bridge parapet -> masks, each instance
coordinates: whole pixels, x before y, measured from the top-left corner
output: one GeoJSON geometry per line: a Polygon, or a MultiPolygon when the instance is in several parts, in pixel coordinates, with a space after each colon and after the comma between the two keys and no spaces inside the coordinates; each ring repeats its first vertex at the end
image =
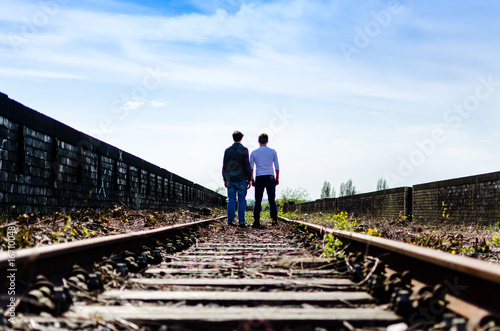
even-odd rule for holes
{"type": "Polygon", "coordinates": [[[7,95],[0,93],[0,211],[21,213],[62,211],[63,212],[76,208],[106,209],[118,204],[124,204],[131,209],[151,209],[160,210],[192,204],[210,206],[225,206],[226,200],[224,196],[106,143],[83,133],[10,99],[7,95]]]}

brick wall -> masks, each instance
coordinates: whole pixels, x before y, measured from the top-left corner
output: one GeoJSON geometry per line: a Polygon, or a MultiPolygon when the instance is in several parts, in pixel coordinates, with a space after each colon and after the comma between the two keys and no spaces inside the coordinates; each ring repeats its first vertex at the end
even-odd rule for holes
{"type": "Polygon", "coordinates": [[[355,195],[353,196],[319,200],[295,205],[289,210],[295,210],[300,213],[327,212],[339,212],[346,211],[356,217],[363,217],[391,219],[397,218],[400,214],[404,216],[412,216],[413,220],[426,222],[433,221],[472,222],[495,223],[500,221],[500,172],[490,173],[417,185],[411,187],[406,187],[355,195]]]}
{"type": "Polygon", "coordinates": [[[460,222],[487,222],[492,223],[500,221],[500,172],[472,176],[417,185],[413,186],[413,213],[414,219],[426,221],[439,220],[445,220],[460,222]]]}
{"type": "Polygon", "coordinates": [[[149,208],[158,210],[188,205],[225,206],[225,197],[124,151],[89,136],[10,99],[4,94],[0,93],[0,211],[22,213],[60,211],[64,212],[74,208],[87,207],[94,209],[109,208],[122,203],[133,209],[142,209],[149,208]]]}
{"type": "Polygon", "coordinates": [[[411,188],[407,187],[391,189],[381,191],[344,197],[323,199],[295,205],[295,210],[300,213],[326,212],[330,213],[347,212],[355,217],[366,217],[388,219],[392,219],[396,218],[401,214],[406,216],[410,214],[411,200],[411,188]]]}

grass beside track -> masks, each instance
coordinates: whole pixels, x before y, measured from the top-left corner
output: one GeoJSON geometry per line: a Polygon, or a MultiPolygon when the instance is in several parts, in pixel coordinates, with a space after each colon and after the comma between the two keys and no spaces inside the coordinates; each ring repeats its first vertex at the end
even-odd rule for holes
{"type": "MultiPolygon", "coordinates": [[[[15,227],[16,231],[15,245],[17,249],[50,245],[84,239],[151,229],[225,215],[225,209],[210,209],[210,215],[203,215],[198,212],[180,209],[166,211],[130,210],[121,205],[106,211],[93,211],[86,209],[75,210],[69,213],[55,213],[47,215],[35,214],[23,214],[14,218],[2,214],[0,218],[0,251],[7,247],[6,231],[10,227],[15,227]]],[[[500,264],[500,222],[493,224],[484,224],[479,222],[467,224],[454,222],[447,219],[436,222],[411,221],[404,217],[391,220],[357,219],[344,212],[336,214],[324,213],[305,214],[285,213],[278,214],[290,219],[300,220],[334,229],[350,231],[386,238],[441,250],[454,254],[468,256],[500,264]]],[[[253,221],[253,212],[246,212],[245,219],[249,226],[253,221]]],[[[261,215],[262,222],[270,222],[270,213],[264,211],[261,215]]]]}
{"type": "Polygon", "coordinates": [[[288,213],[279,215],[291,219],[300,220],[338,230],[343,230],[376,236],[440,250],[453,254],[468,256],[500,264],[500,222],[493,224],[484,224],[479,222],[466,224],[445,220],[433,222],[411,221],[404,217],[392,220],[357,219],[344,212],[337,214],[321,213],[303,214],[288,213]]]}

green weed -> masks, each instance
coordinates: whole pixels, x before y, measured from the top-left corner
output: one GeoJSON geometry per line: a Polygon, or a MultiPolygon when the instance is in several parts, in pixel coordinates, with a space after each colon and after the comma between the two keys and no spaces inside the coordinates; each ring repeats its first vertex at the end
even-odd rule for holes
{"type": "Polygon", "coordinates": [[[492,242],[495,245],[500,247],[500,231],[498,234],[494,235],[492,242]]]}
{"type": "Polygon", "coordinates": [[[344,257],[344,252],[340,250],[343,246],[343,243],[337,238],[335,238],[332,234],[328,234],[324,236],[324,246],[322,256],[329,258],[339,257],[342,258],[344,257]]]}

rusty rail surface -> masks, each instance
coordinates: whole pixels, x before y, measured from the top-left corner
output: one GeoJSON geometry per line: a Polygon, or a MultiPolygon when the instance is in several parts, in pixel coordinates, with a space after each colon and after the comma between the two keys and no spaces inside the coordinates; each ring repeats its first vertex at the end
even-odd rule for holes
{"type": "Polygon", "coordinates": [[[155,330],[162,326],[179,330],[272,330],[287,330],[296,326],[334,328],[346,325],[372,329],[402,322],[402,318],[392,311],[384,309],[382,304],[351,280],[348,273],[333,268],[332,259],[318,257],[319,252],[311,245],[304,243],[304,233],[290,233],[292,226],[283,225],[261,229],[245,229],[229,226],[222,221],[207,220],[133,235],[123,235],[19,252],[18,264],[33,268],[28,264],[43,265],[28,272],[35,278],[28,291],[15,306],[16,314],[28,316],[18,320],[31,325],[53,327],[57,325],[68,330],[79,330],[90,323],[95,327],[103,324],[112,328],[155,330]],[[184,237],[173,236],[173,231],[183,231],[186,226],[207,225],[198,228],[204,237],[197,237],[194,233],[183,232],[184,237]],[[162,247],[161,258],[150,257],[151,249],[142,247],[145,242],[156,247],[162,247]],[[41,277],[38,273],[63,278],[62,286],[53,285],[47,277],[41,277]],[[148,254],[148,263],[139,262],[148,254]],[[38,315],[41,311],[54,316],[38,315]],[[69,262],[65,255],[71,252],[69,262]],[[107,252],[109,258],[101,259],[107,252]],[[57,261],[62,261],[54,271],[57,261]],[[78,262],[78,267],[69,265],[78,262]],[[93,257],[79,258],[86,255],[93,257]],[[129,268],[124,268],[125,261],[129,268]]]}
{"type": "Polygon", "coordinates": [[[402,273],[406,271],[410,272],[415,289],[442,284],[446,290],[446,299],[450,310],[468,319],[473,324],[481,323],[489,319],[500,319],[500,265],[493,264],[469,257],[455,255],[433,249],[373,236],[346,231],[329,229],[320,225],[280,217],[281,220],[306,227],[321,234],[331,234],[343,241],[348,242],[348,251],[355,251],[378,258],[394,272],[402,273]]]}
{"type": "MultiPolygon", "coordinates": [[[[142,232],[91,239],[71,243],[16,251],[16,316],[27,316],[23,323],[42,327],[58,327],[68,330],[90,329],[101,326],[111,329],[155,330],[162,328],[181,330],[290,330],[296,328],[328,330],[384,330],[389,327],[401,330],[408,328],[428,330],[491,330],[498,329],[500,267],[472,259],[376,237],[329,229],[313,224],[281,218],[281,225],[255,229],[243,229],[226,225],[223,217],[142,232]],[[324,234],[331,234],[343,241],[344,256],[320,257],[324,247],[324,234]]],[[[0,256],[0,271],[5,275],[9,271],[8,256],[3,252],[0,256]]],[[[9,307],[4,304],[9,298],[3,294],[4,316],[8,317],[9,307]]],[[[25,329],[27,324],[16,326],[25,329]]]]}
{"type": "Polygon", "coordinates": [[[402,322],[402,318],[392,311],[386,310],[369,294],[349,279],[349,274],[333,268],[334,260],[317,256],[316,246],[305,244],[306,234],[288,225],[258,229],[242,229],[221,223],[210,225],[212,231],[207,237],[201,238],[188,249],[167,255],[161,264],[149,268],[141,275],[131,275],[127,282],[109,289],[100,294],[98,303],[81,306],[66,313],[64,317],[80,320],[95,317],[108,321],[124,319],[139,326],[154,328],[160,325],[174,328],[182,326],[181,330],[291,330],[300,327],[306,330],[321,327],[330,330],[347,325],[370,328],[381,328],[402,322]]]}
{"type": "Polygon", "coordinates": [[[65,274],[76,264],[85,269],[91,269],[94,262],[105,256],[111,256],[116,252],[139,249],[144,245],[152,245],[186,229],[202,226],[221,218],[217,218],[170,226],[127,234],[112,235],[98,238],[86,239],[74,242],[58,244],[36,248],[29,248],[15,251],[14,259],[10,258],[7,252],[0,252],[0,293],[6,293],[9,286],[8,274],[15,272],[16,278],[16,293],[23,293],[33,281],[37,275],[45,275],[50,281],[60,282],[60,276],[65,274]],[[8,264],[13,260],[15,267],[8,264]]]}

